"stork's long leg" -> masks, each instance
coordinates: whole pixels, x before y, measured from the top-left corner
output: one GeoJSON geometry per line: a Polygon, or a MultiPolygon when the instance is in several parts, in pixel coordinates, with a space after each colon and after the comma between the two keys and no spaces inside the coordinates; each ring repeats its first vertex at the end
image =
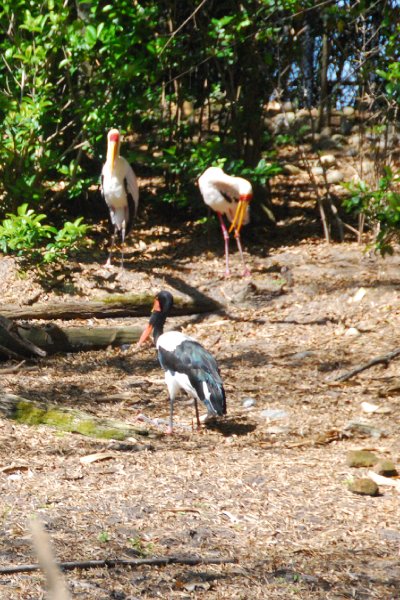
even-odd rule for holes
{"type": "Polygon", "coordinates": [[[105,267],[110,267],[111,265],[112,252],[115,244],[115,240],[116,234],[117,232],[115,227],[114,230],[114,231],[111,237],[111,243],[109,249],[109,255],[107,260],[105,264],[105,267]]]}
{"type": "Polygon", "coordinates": [[[201,424],[199,414],[197,398],[194,398],[195,411],[196,415],[197,428],[199,429],[201,428],[201,424]]]}
{"type": "Polygon", "coordinates": [[[241,258],[243,266],[244,271],[243,272],[243,277],[250,276],[250,273],[251,275],[249,268],[248,268],[244,258],[240,237],[240,233],[235,229],[235,237],[237,245],[241,258]]]}
{"type": "Polygon", "coordinates": [[[174,395],[170,394],[170,411],[169,428],[168,426],[167,433],[169,434],[173,434],[173,422],[174,402],[174,395]]]}
{"type": "Polygon", "coordinates": [[[225,274],[227,276],[229,276],[230,272],[229,265],[229,234],[223,220],[222,214],[218,212],[217,212],[224,240],[225,250],[225,265],[226,263],[225,274]]]}
{"type": "Polygon", "coordinates": [[[124,250],[125,238],[126,226],[126,222],[125,219],[122,223],[121,232],[121,240],[122,238],[121,247],[121,268],[123,271],[124,267],[124,250]]]}

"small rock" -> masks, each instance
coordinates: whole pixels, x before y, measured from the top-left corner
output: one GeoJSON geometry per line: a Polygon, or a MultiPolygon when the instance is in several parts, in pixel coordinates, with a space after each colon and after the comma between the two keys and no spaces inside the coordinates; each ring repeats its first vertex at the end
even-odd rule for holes
{"type": "Polygon", "coordinates": [[[347,301],[350,303],[359,303],[363,299],[367,292],[368,291],[364,288],[362,287],[357,290],[357,292],[347,301]]]}
{"type": "Polygon", "coordinates": [[[350,106],[347,106],[342,109],[342,113],[346,116],[352,116],[355,114],[355,110],[354,108],[350,106]]]}
{"type": "Polygon", "coordinates": [[[266,429],[266,433],[270,435],[278,435],[282,434],[287,433],[288,429],[287,427],[283,427],[276,425],[275,425],[267,428],[266,429]]]}
{"type": "Polygon", "coordinates": [[[344,136],[340,134],[333,134],[331,140],[334,143],[336,147],[341,147],[346,141],[345,136],[344,136]]]}
{"type": "Polygon", "coordinates": [[[314,175],[318,176],[323,175],[324,170],[323,167],[319,166],[316,166],[312,167],[311,171],[313,174],[314,175]]]}
{"type": "Polygon", "coordinates": [[[361,418],[356,420],[352,420],[347,423],[344,428],[344,431],[349,431],[353,433],[358,433],[367,436],[373,437],[377,439],[387,434],[383,431],[369,424],[369,422],[361,418]]]}
{"type": "Polygon", "coordinates": [[[390,477],[398,476],[398,472],[394,463],[389,459],[383,459],[378,461],[375,465],[373,470],[378,474],[383,476],[390,477]]]}
{"type": "Polygon", "coordinates": [[[352,493],[363,495],[376,496],[379,494],[379,489],[377,484],[372,480],[368,478],[359,478],[361,479],[356,479],[348,485],[349,489],[352,493]]]}
{"type": "Polygon", "coordinates": [[[256,400],[253,398],[249,397],[244,399],[243,398],[242,405],[245,408],[250,408],[256,405],[256,400]]]}
{"type": "Polygon", "coordinates": [[[336,184],[342,182],[345,178],[343,172],[337,169],[330,171],[327,174],[327,179],[328,183],[332,184],[336,184]]]}
{"type": "Polygon", "coordinates": [[[288,417],[288,413],[285,411],[281,409],[266,409],[260,412],[261,416],[270,420],[278,420],[283,419],[288,417]]]}
{"type": "Polygon", "coordinates": [[[351,327],[345,331],[345,336],[356,336],[360,335],[360,331],[355,327],[351,327]]]}
{"type": "Polygon", "coordinates": [[[368,402],[362,402],[361,405],[362,410],[366,413],[369,414],[371,414],[377,411],[378,410],[378,406],[368,402]]]}
{"type": "Polygon", "coordinates": [[[287,175],[297,175],[303,172],[299,167],[293,164],[289,163],[285,163],[283,166],[283,173],[287,175]]]}
{"type": "Polygon", "coordinates": [[[336,159],[334,155],[332,154],[325,154],[320,157],[320,163],[324,168],[328,168],[336,164],[336,159]]]}
{"type": "Polygon", "coordinates": [[[283,110],[286,112],[293,111],[294,107],[292,103],[293,102],[287,101],[286,100],[283,104],[283,110]]]}
{"type": "Polygon", "coordinates": [[[346,456],[346,462],[348,466],[357,468],[364,467],[370,467],[375,465],[379,462],[379,458],[373,453],[369,451],[363,450],[354,450],[348,452],[346,456]]]}

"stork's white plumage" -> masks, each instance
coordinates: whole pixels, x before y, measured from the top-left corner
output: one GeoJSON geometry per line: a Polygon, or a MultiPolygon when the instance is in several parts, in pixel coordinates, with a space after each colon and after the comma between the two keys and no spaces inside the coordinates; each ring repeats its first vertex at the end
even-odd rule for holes
{"type": "Polygon", "coordinates": [[[124,244],[125,237],[132,228],[133,219],[137,212],[139,200],[139,190],[136,176],[134,172],[126,159],[119,155],[120,143],[120,134],[118,129],[112,129],[108,132],[107,141],[107,154],[106,161],[102,168],[101,183],[102,193],[109,209],[113,232],[108,261],[107,266],[111,264],[111,255],[115,240],[116,233],[120,232],[122,241],[124,244]]]}
{"type": "Polygon", "coordinates": [[[225,246],[226,275],[230,275],[229,262],[229,234],[232,230],[236,231],[234,235],[244,268],[244,275],[249,275],[250,271],[246,265],[243,254],[240,238],[240,231],[242,226],[248,223],[250,219],[249,208],[249,203],[253,196],[253,191],[250,182],[243,178],[231,176],[225,173],[221,168],[215,167],[210,167],[201,175],[198,181],[199,187],[204,201],[210,208],[216,212],[219,219],[224,240],[225,246]],[[231,224],[230,228],[228,232],[223,219],[223,215],[226,215],[231,224]]]}

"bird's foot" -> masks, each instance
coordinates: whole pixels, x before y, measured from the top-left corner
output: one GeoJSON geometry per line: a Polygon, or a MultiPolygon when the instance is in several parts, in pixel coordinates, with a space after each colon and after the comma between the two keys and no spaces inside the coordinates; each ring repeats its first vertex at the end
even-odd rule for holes
{"type": "Polygon", "coordinates": [[[106,268],[113,268],[113,265],[111,263],[111,258],[109,257],[106,262],[103,266],[106,268]]]}
{"type": "Polygon", "coordinates": [[[229,278],[231,274],[229,269],[227,269],[224,274],[224,278],[227,278],[225,279],[229,278]]]}
{"type": "Polygon", "coordinates": [[[247,267],[243,270],[242,277],[251,277],[251,272],[249,268],[247,267]]]}
{"type": "Polygon", "coordinates": [[[167,434],[165,435],[173,435],[173,428],[172,426],[168,426],[165,433],[167,434]]]}

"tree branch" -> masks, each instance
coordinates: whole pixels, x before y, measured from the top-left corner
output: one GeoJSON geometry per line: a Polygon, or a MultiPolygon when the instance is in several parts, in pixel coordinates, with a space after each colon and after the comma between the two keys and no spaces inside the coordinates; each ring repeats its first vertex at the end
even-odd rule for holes
{"type": "Polygon", "coordinates": [[[395,358],[400,355],[400,348],[398,348],[385,355],[379,356],[362,365],[361,365],[346,373],[338,377],[333,381],[343,382],[364,371],[378,364],[386,364],[395,358]]]}
{"type": "MultiPolygon", "coordinates": [[[[113,568],[117,566],[136,567],[145,565],[154,566],[164,566],[172,564],[192,565],[205,564],[232,564],[238,561],[234,558],[208,558],[189,556],[187,557],[173,556],[167,557],[150,558],[134,559],[112,559],[79,561],[70,561],[57,563],[58,567],[64,571],[78,569],[105,568],[113,568]]],[[[36,571],[40,569],[40,564],[26,564],[0,568],[0,574],[11,574],[36,571]]]]}

